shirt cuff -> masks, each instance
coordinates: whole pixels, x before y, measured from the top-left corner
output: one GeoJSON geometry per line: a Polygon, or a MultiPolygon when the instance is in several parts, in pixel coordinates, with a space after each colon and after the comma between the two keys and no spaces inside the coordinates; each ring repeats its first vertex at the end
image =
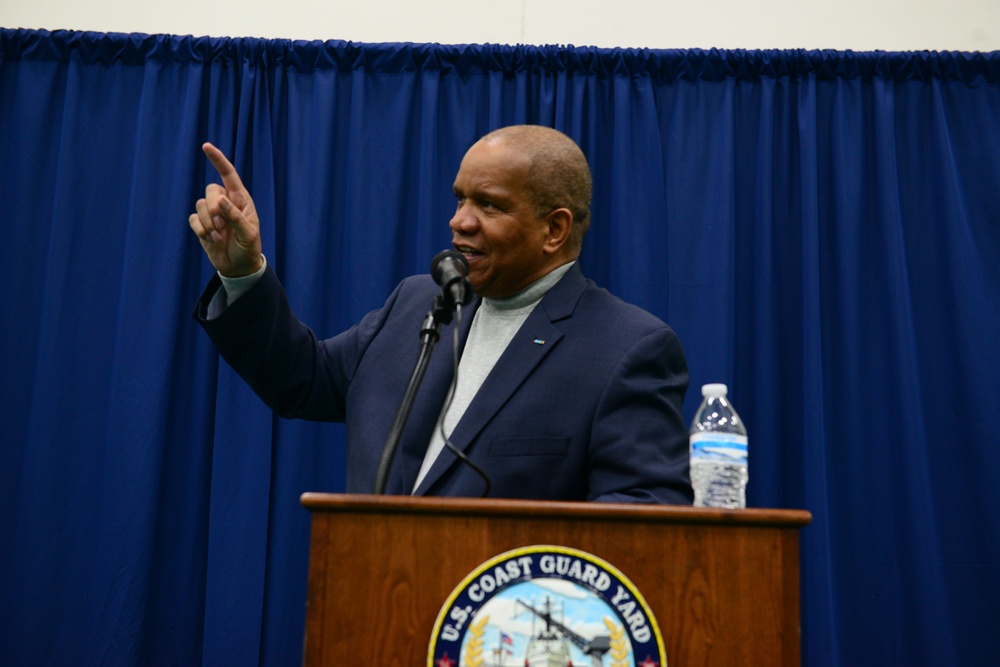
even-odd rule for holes
{"type": "Polygon", "coordinates": [[[254,273],[246,276],[236,277],[227,277],[219,274],[223,287],[226,293],[226,305],[229,306],[252,287],[263,275],[267,266],[266,257],[262,255],[262,266],[254,273]]]}

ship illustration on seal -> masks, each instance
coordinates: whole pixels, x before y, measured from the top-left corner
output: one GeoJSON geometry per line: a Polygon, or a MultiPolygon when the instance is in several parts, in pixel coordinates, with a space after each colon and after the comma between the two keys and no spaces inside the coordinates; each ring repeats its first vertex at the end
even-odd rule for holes
{"type": "MultiPolygon", "coordinates": [[[[603,656],[611,649],[610,636],[597,636],[589,640],[571,629],[553,616],[551,598],[546,597],[544,610],[540,610],[525,601],[517,600],[520,605],[544,622],[544,627],[538,634],[533,633],[527,645],[524,658],[524,667],[574,667],[570,654],[569,641],[591,659],[591,667],[603,667],[603,656]]],[[[501,662],[497,667],[507,667],[501,662]]]]}

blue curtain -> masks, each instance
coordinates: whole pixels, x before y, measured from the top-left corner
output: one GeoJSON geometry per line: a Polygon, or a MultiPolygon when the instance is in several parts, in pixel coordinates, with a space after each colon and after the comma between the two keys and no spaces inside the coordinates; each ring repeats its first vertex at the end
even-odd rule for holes
{"type": "Polygon", "coordinates": [[[6,245],[0,267],[0,657],[8,665],[287,665],[301,660],[309,516],[297,503],[300,492],[344,489],[343,428],[275,419],[220,361],[188,313],[211,270],[185,219],[213,175],[198,146],[210,139],[231,156],[259,205],[266,249],[299,315],[322,335],[332,335],[381,304],[400,277],[427,270],[430,257],[450,241],[451,183],[464,150],[482,133],[513,122],[552,125],[577,139],[591,161],[595,179],[594,220],[581,262],[595,281],[671,322],[685,344],[693,377],[685,414],[691,419],[702,382],[725,381],[751,435],[751,505],[808,509],[815,519],[802,533],[803,654],[805,665],[987,665],[1000,624],[1000,493],[1000,378],[1000,53],[661,50],[346,43],[3,30],[0,34],[0,224],[6,245]]]}

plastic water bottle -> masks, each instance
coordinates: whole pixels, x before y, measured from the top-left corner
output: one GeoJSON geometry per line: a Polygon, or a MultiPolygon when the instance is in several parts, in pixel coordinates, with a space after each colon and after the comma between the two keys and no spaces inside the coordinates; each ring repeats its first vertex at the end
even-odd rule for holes
{"type": "Polygon", "coordinates": [[[748,440],[746,428],[733,407],[727,399],[728,387],[724,384],[707,384],[702,387],[703,400],[693,420],[690,431],[690,473],[695,496],[694,505],[700,507],[745,508],[745,490],[748,479],[748,440]]]}

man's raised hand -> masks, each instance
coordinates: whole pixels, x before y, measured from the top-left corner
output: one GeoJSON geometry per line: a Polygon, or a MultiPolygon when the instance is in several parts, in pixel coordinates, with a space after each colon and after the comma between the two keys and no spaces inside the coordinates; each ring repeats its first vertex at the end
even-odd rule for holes
{"type": "Polygon", "coordinates": [[[259,221],[253,201],[233,165],[219,149],[209,143],[204,143],[202,149],[222,178],[223,186],[213,183],[206,187],[206,196],[196,202],[196,212],[189,216],[189,225],[198,238],[212,265],[223,275],[229,277],[238,277],[255,273],[263,264],[259,226],[259,221]]]}

